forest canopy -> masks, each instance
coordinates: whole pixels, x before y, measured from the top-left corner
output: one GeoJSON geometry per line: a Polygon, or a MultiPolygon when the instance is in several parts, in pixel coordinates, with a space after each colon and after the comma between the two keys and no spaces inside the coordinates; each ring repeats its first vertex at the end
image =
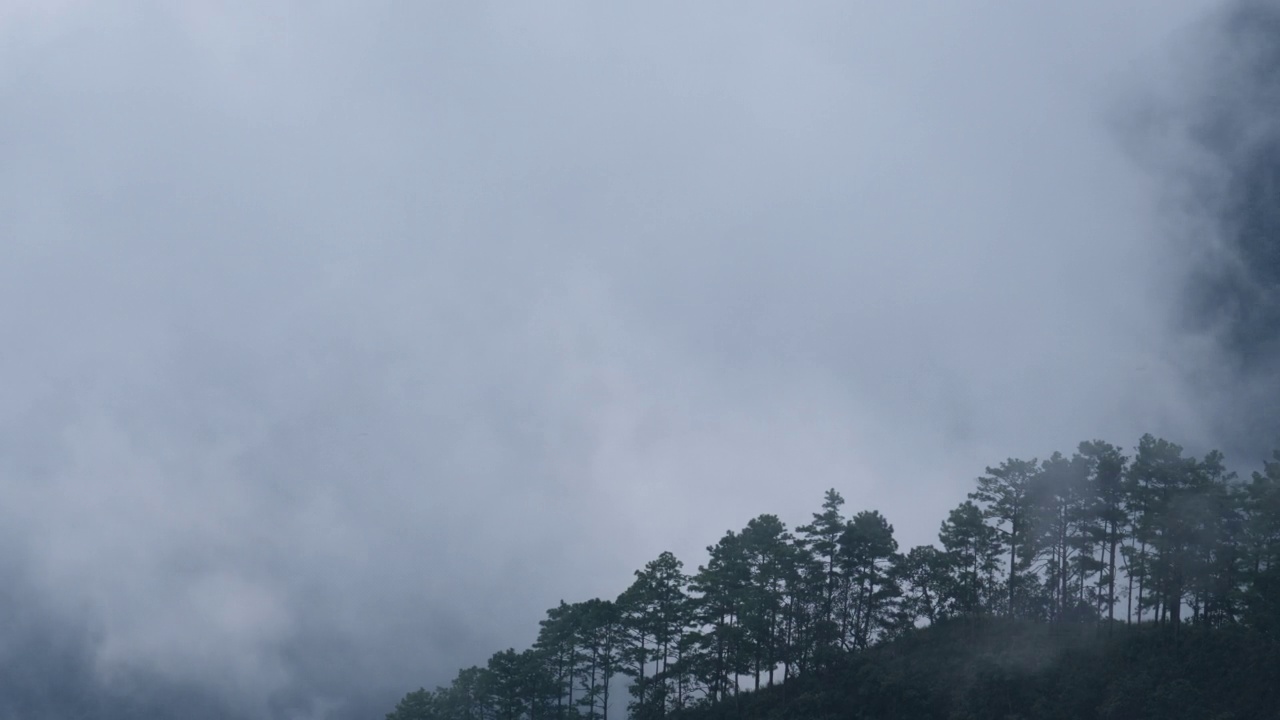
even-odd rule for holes
{"type": "MultiPolygon", "coordinates": [[[[1217,647],[1216,653],[1257,652],[1270,659],[1280,642],[1280,451],[1247,479],[1229,471],[1218,451],[1194,458],[1176,444],[1146,434],[1131,455],[1102,440],[1082,442],[1070,456],[1054,453],[1044,460],[1011,458],[984,470],[969,494],[940,524],[937,543],[901,549],[889,521],[876,510],[849,511],[841,494],[832,488],[808,522],[790,529],[774,514],[760,515],[707,548],[707,562],[690,571],[669,551],[646,564],[616,598],[564,603],[548,610],[533,648],[497,652],[484,666],[462,669],[449,686],[406,694],[386,720],[527,720],[574,718],[608,720],[621,714],[623,689],[628,717],[834,717],[821,702],[904,703],[892,716],[931,717],[929,703],[950,705],[951,716],[965,717],[963,694],[901,679],[913,671],[906,667],[890,683],[882,674],[896,662],[932,666],[949,652],[971,652],[985,642],[1018,654],[1020,666],[1054,667],[1056,676],[1089,676],[1123,663],[1132,648],[1143,647],[1144,658],[1185,657],[1189,648],[1217,647]],[[787,705],[786,700],[817,703],[809,711],[787,705]],[[1245,638],[1223,651],[1222,638],[1245,638]],[[917,715],[903,714],[915,697],[917,715]]],[[[1025,681],[994,694],[974,690],[999,679],[968,675],[964,687],[982,697],[1000,697],[1029,713],[1043,701],[1025,681]],[[1009,697],[1010,689],[1032,694],[1021,700],[1009,697]]],[[[1102,694],[1093,706],[1075,711],[1101,713],[1102,694]]],[[[951,677],[943,662],[933,676],[951,677]]],[[[1038,693],[1054,686],[1041,679],[1038,693]]]]}

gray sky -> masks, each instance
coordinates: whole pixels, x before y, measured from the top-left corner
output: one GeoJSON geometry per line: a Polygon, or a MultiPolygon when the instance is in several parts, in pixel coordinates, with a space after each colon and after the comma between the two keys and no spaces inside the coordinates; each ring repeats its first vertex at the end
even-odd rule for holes
{"type": "Polygon", "coordinates": [[[1198,448],[1222,442],[1214,413],[1235,385],[1219,378],[1214,328],[1187,329],[1179,315],[1192,253],[1177,250],[1189,227],[1213,235],[1213,213],[1196,206],[1169,214],[1185,169],[1202,161],[1185,140],[1196,83],[1182,72],[1216,3],[1208,0],[1048,3],[915,2],[488,3],[144,2],[0,1],[0,339],[0,509],[6,561],[48,627],[84,627],[90,668],[104,684],[139,675],[210,691],[248,717],[340,717],[386,711],[405,690],[440,683],[499,648],[528,645],[547,606],[622,591],[634,569],[668,548],[695,567],[706,544],[764,511],[802,522],[833,486],[857,509],[881,509],[905,545],[926,542],[984,467],[1011,455],[1037,457],[1097,436],[1131,447],[1148,430],[1198,448]]]}

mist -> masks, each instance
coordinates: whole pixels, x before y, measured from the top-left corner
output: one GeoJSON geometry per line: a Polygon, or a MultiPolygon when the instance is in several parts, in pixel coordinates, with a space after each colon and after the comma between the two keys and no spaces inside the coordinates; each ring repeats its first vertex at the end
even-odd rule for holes
{"type": "Polygon", "coordinates": [[[615,596],[642,563],[669,549],[693,566],[719,533],[765,511],[799,523],[836,487],[853,508],[883,511],[905,545],[928,542],[982,467],[1010,456],[1040,456],[1098,436],[1129,447],[1146,431],[1198,448],[1221,447],[1250,468],[1274,443],[1276,289],[1277,15],[1273,5],[1190,0],[1005,7],[972,3],[880,4],[651,3],[629,9],[580,3],[119,3],[17,1],[0,6],[0,531],[11,630],[0,638],[4,666],[47,667],[0,702],[7,717],[66,717],[70,707],[104,717],[356,718],[381,716],[405,690],[447,682],[457,668],[532,642],[544,610],[560,601],[615,596]]]}
{"type": "Polygon", "coordinates": [[[1280,431],[1275,430],[1273,412],[1280,390],[1275,378],[1280,300],[1277,291],[1280,269],[1278,181],[1280,174],[1280,49],[1280,5],[1253,0],[1231,4],[1185,34],[1187,48],[1177,55],[1176,65],[1185,81],[1156,93],[1144,130],[1153,131],[1138,157],[1166,178],[1174,247],[1194,258],[1186,277],[1186,293],[1181,297],[1182,329],[1212,358],[1191,375],[1199,393],[1210,404],[1211,438],[1255,462],[1280,444],[1280,431]]]}

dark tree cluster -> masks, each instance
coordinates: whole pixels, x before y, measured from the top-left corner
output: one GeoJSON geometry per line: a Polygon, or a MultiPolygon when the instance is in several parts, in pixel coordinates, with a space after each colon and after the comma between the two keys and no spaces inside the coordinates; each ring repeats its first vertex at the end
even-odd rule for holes
{"type": "Polygon", "coordinates": [[[925,626],[1001,622],[1044,627],[1088,627],[1103,636],[1136,624],[1173,639],[1187,632],[1243,632],[1280,641],[1280,451],[1247,481],[1226,470],[1221,453],[1187,457],[1181,446],[1147,435],[1130,456],[1105,441],[1082,442],[1070,457],[1057,452],[1044,460],[1009,459],[986,470],[969,496],[941,524],[937,544],[900,550],[889,520],[873,509],[846,515],[842,495],[830,489],[809,522],[790,530],[776,515],[761,515],[707,548],[707,562],[691,573],[668,551],[635,573],[635,581],[614,600],[593,599],[549,609],[533,648],[498,652],[482,667],[463,669],[449,686],[407,694],[386,720],[606,720],[623,705],[616,696],[625,691],[628,717],[645,720],[711,712],[739,704],[744,696],[786,696],[787,688],[845,674],[872,646],[906,646],[925,626]]]}

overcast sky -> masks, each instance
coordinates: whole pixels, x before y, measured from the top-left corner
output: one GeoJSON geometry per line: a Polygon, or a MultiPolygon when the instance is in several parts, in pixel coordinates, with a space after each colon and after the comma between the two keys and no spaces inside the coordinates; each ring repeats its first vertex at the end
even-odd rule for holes
{"type": "Polygon", "coordinates": [[[90,668],[103,684],[138,673],[208,690],[248,718],[377,716],[407,690],[448,682],[456,668],[531,642],[547,606],[621,592],[634,569],[668,549],[696,568],[705,546],[763,511],[798,525],[835,486],[853,510],[880,509],[906,545],[927,542],[985,467],[1009,456],[1043,456],[1097,436],[1130,448],[1148,431],[1200,450],[1229,443],[1217,418],[1235,383],[1222,379],[1213,331],[1179,319],[1195,244],[1216,227],[1183,193],[1209,160],[1188,149],[1185,127],[1209,74],[1185,72],[1208,56],[1218,2],[1203,0],[1050,3],[840,2],[132,2],[1,0],[0,7],[0,528],[5,563],[24,589],[16,602],[42,628],[83,627],[90,668]]]}

